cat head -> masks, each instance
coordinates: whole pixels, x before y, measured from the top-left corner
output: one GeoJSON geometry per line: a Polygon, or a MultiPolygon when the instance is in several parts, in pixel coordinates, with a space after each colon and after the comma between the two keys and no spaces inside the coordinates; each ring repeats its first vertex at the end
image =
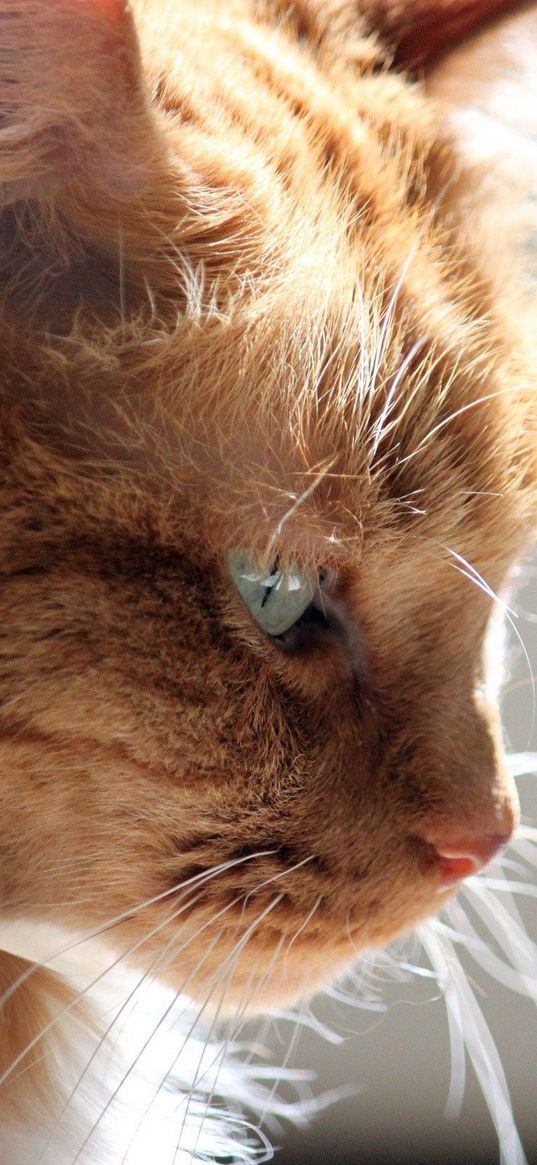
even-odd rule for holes
{"type": "Polygon", "coordinates": [[[356,35],[343,62],[320,25],[309,48],[298,38],[298,11],[276,31],[243,14],[233,25],[204,4],[136,3],[140,46],[131,12],[115,0],[14,1],[2,18],[0,173],[3,183],[2,250],[1,762],[0,891],[3,913],[99,929],[133,960],[199,997],[218,991],[255,1007],[313,990],[367,946],[382,944],[440,906],[457,881],[506,843],[517,821],[516,795],[504,769],[496,703],[486,658],[487,635],[504,583],[530,535],[537,491],[531,373],[509,309],[451,192],[463,184],[460,164],[420,91],[389,70],[378,40],[356,35]]]}

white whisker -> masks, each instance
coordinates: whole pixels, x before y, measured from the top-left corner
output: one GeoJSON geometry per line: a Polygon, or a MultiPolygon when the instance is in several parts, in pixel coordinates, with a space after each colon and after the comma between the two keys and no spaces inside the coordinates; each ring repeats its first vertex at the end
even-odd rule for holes
{"type": "MultiPolygon", "coordinates": [[[[527,1165],[526,1160],[515,1124],[505,1077],[494,1042],[458,959],[452,943],[445,934],[439,939],[432,921],[419,929],[420,939],[440,978],[450,1022],[453,1063],[457,1073],[463,1073],[463,1048],[467,1049],[497,1132],[505,1165],[527,1165]]],[[[450,1091],[450,1104],[458,1104],[460,1100],[460,1088],[453,1075],[450,1091]]]]}

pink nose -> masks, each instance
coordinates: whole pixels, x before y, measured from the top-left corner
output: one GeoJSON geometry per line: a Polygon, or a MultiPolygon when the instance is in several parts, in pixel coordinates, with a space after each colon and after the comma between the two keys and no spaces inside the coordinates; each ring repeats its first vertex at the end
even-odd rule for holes
{"type": "Polygon", "coordinates": [[[444,841],[440,838],[428,839],[434,847],[440,872],[442,889],[451,886],[471,875],[476,873],[490,862],[505,849],[510,839],[510,834],[495,834],[478,838],[451,838],[444,841]]]}

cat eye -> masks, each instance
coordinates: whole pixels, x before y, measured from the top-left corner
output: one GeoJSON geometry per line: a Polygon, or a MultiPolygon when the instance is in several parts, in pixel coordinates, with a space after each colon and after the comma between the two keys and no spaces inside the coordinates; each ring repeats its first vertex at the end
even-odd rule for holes
{"type": "Polygon", "coordinates": [[[234,549],[228,553],[228,563],[231,576],[246,606],[261,629],[272,638],[277,639],[285,646],[291,646],[290,633],[300,626],[325,624],[323,613],[313,602],[323,576],[311,575],[297,567],[281,571],[276,564],[267,571],[260,570],[250,552],[242,549],[234,549]]]}

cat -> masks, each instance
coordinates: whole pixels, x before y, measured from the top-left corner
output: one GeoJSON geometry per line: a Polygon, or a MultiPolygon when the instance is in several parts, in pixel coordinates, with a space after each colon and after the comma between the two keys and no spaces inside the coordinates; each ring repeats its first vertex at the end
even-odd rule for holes
{"type": "Polygon", "coordinates": [[[434,105],[413,78],[436,52],[501,6],[345,0],[79,0],[7,0],[0,12],[0,103],[2,404],[0,829],[2,1161],[9,1165],[177,1161],[253,1152],[246,1133],[241,1151],[210,1104],[213,1091],[239,1106],[262,1097],[263,1071],[246,1062],[226,1082],[219,1041],[205,1045],[190,1023],[227,1020],[230,1039],[245,1015],[286,1006],[337,979],[365,949],[382,947],[421,924],[509,843],[520,819],[515,785],[504,761],[495,687],[487,662],[496,599],[530,544],[536,515],[535,356],[515,281],[480,223],[483,196],[434,105]],[[135,1004],[127,1051],[119,1046],[135,1004]]]}

